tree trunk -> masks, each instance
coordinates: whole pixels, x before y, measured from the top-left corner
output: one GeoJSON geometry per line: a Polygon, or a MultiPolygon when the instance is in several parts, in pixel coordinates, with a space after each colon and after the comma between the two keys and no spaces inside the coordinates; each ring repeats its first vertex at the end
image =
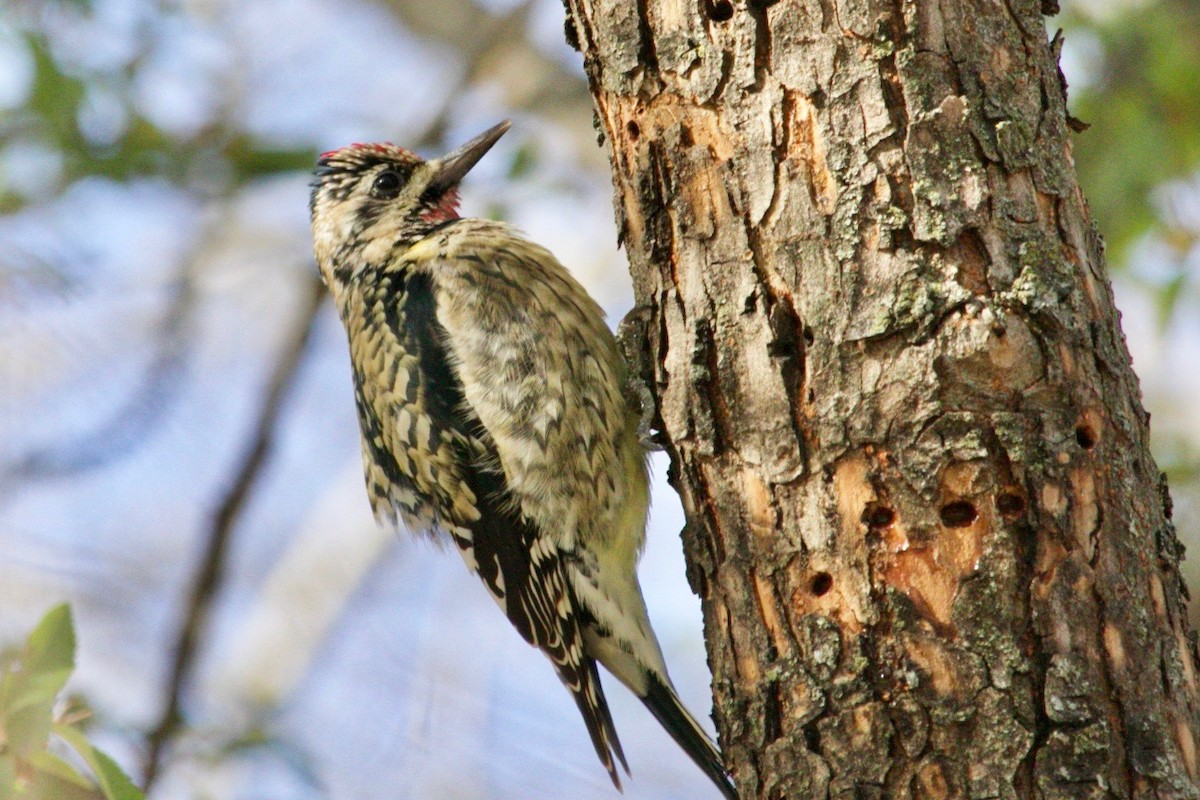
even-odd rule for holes
{"type": "Polygon", "coordinates": [[[720,743],[744,798],[1196,798],[1198,717],[1195,641],[1187,630],[1179,558],[1164,482],[1148,451],[1148,427],[1105,272],[1103,249],[1074,176],[1061,79],[1038,5],[1030,0],[703,0],[696,4],[656,0],[568,0],[568,37],[580,46],[613,166],[618,221],[646,319],[646,371],[689,524],[683,534],[692,586],[703,599],[720,743]]]}

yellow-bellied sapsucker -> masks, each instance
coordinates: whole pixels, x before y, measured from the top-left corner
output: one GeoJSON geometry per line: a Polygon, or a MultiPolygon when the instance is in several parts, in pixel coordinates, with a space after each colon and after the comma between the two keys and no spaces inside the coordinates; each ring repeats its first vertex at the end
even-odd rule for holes
{"type": "Polygon", "coordinates": [[[625,396],[626,368],[600,308],[552,255],[499,222],[458,218],[456,189],[461,179],[509,127],[505,121],[441,159],[427,161],[391,144],[357,144],[321,155],[312,185],[311,212],[316,258],[348,333],[368,492],[376,517],[450,538],[524,638],[548,656],[578,705],[597,753],[619,789],[615,758],[628,770],[597,674],[597,660],[633,691],[728,799],[736,797],[717,750],[676,696],[646,611],[635,570],[644,540],[648,498],[645,455],[638,438],[638,415],[625,396]]]}

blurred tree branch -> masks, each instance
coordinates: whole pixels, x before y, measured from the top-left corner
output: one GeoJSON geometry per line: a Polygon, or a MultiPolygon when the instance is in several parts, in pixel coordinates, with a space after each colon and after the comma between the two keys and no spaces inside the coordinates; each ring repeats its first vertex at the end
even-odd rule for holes
{"type": "Polygon", "coordinates": [[[237,520],[262,473],[289,389],[293,384],[307,348],[325,295],[324,287],[314,269],[310,281],[308,301],[298,316],[295,329],[276,366],[245,454],[212,518],[212,526],[205,540],[194,582],[190,589],[178,638],[173,648],[163,708],[159,721],[148,735],[144,765],[144,789],[149,792],[162,766],[164,748],[181,724],[183,695],[193,669],[199,641],[205,629],[211,605],[221,586],[227,552],[237,520]]]}
{"type": "MultiPolygon", "coordinates": [[[[528,30],[534,0],[519,3],[506,13],[497,16],[472,0],[449,0],[439,3],[413,2],[409,0],[387,0],[388,5],[412,32],[453,47],[465,60],[464,84],[487,83],[503,91],[505,104],[512,108],[534,112],[539,118],[555,120],[563,131],[578,130],[577,121],[591,115],[591,102],[586,82],[577,70],[543,52],[529,39],[528,30]]],[[[576,142],[579,159],[601,164],[591,136],[576,142]]],[[[442,138],[442,131],[434,129],[429,136],[442,138]]]]}

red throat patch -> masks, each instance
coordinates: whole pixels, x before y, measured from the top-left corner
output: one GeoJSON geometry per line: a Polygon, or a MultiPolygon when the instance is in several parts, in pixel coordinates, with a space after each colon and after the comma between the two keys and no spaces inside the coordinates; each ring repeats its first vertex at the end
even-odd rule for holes
{"type": "Polygon", "coordinates": [[[457,188],[452,188],[443,194],[437,204],[421,215],[423,220],[432,223],[439,223],[459,218],[459,198],[457,188]]]}

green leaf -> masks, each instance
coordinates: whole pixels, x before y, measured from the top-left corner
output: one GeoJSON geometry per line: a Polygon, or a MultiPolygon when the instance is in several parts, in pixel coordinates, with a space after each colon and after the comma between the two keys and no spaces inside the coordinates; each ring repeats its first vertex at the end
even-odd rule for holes
{"type": "Polygon", "coordinates": [[[0,800],[11,800],[17,796],[17,772],[15,758],[11,751],[0,752],[0,800]]]}
{"type": "Polygon", "coordinates": [[[6,678],[5,702],[0,710],[0,715],[6,717],[46,703],[52,704],[71,673],[69,669],[37,673],[29,673],[24,671],[11,673],[6,678]]]}
{"type": "Polygon", "coordinates": [[[21,658],[23,669],[30,673],[43,673],[66,670],[68,676],[73,669],[76,641],[71,611],[68,604],[63,603],[47,612],[41,621],[28,638],[21,658]]]}
{"type": "Polygon", "coordinates": [[[19,656],[20,668],[6,673],[0,681],[0,722],[7,736],[7,743],[17,755],[23,757],[45,747],[51,724],[52,711],[57,697],[72,672],[76,642],[70,609],[65,603],[50,610],[29,636],[19,656]]]}
{"type": "Polygon", "coordinates": [[[47,41],[41,36],[27,35],[26,40],[34,57],[34,83],[29,98],[28,107],[39,115],[46,126],[45,133],[58,144],[75,142],[79,136],[77,125],[78,111],[86,94],[86,85],[83,80],[62,70],[52,55],[47,41]]]}
{"type": "Polygon", "coordinates": [[[16,659],[7,665],[0,681],[0,789],[0,800],[92,800],[102,796],[107,800],[144,800],[143,796],[111,758],[89,744],[82,732],[64,723],[52,721],[54,704],[73,670],[76,640],[70,607],[63,604],[50,610],[32,632],[16,659]],[[94,783],[67,762],[47,749],[49,735],[52,730],[78,752],[95,777],[94,783]]]}
{"type": "Polygon", "coordinates": [[[84,760],[92,771],[106,800],[144,800],[144,795],[110,757],[90,744],[81,732],[65,724],[55,723],[54,732],[71,746],[84,760]]]}
{"type": "Polygon", "coordinates": [[[245,135],[236,135],[228,140],[223,149],[223,156],[232,169],[235,181],[240,184],[254,178],[292,171],[309,172],[317,159],[314,151],[309,148],[291,149],[270,147],[245,135]]]}
{"type": "Polygon", "coordinates": [[[80,786],[76,782],[64,779],[53,773],[34,771],[29,773],[29,778],[16,796],[21,800],[104,800],[99,790],[93,785],[80,786]]]}
{"type": "MultiPolygon", "coordinates": [[[[1095,218],[1108,243],[1110,264],[1116,269],[1124,268],[1137,241],[1147,233],[1161,234],[1165,225],[1153,193],[1163,182],[1190,174],[1200,167],[1200,127],[1194,123],[1200,113],[1200,92],[1196,92],[1196,75],[1200,73],[1200,5],[1193,0],[1151,0],[1146,3],[1125,4],[1110,15],[1083,14],[1084,3],[1066,11],[1064,25],[1069,43],[1079,34],[1101,54],[1090,67],[1087,84],[1070,93],[1070,105],[1075,115],[1094,124],[1090,130],[1074,138],[1073,150],[1081,182],[1095,218]]],[[[1165,296],[1161,307],[1170,312],[1178,298],[1165,296]]]]}
{"type": "Polygon", "coordinates": [[[85,789],[93,789],[93,783],[78,772],[75,767],[49,751],[40,751],[33,754],[26,759],[26,763],[41,773],[52,776],[62,781],[74,784],[85,789]]]}

